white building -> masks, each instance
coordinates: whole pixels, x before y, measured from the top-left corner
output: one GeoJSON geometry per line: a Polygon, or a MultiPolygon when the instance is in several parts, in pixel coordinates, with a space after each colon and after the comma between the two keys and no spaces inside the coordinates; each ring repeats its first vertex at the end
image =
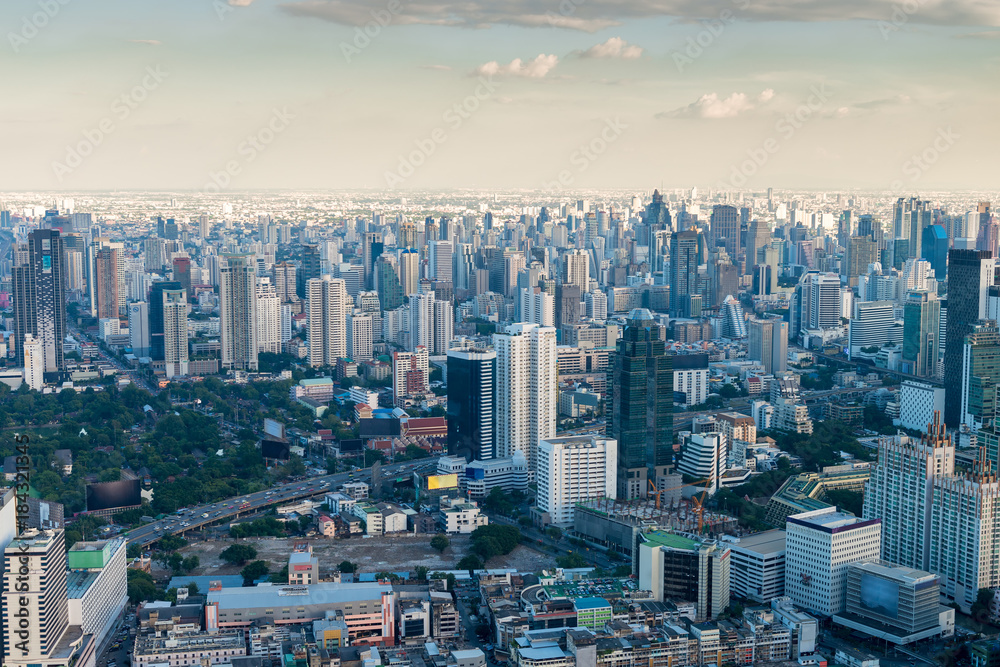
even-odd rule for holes
{"type": "Polygon", "coordinates": [[[338,358],[346,357],[347,353],[346,318],[347,312],[353,302],[348,294],[345,279],[324,277],[309,279],[306,284],[306,294],[308,302],[308,334],[309,364],[314,367],[335,365],[338,358]]]}
{"type": "Polygon", "coordinates": [[[348,347],[347,356],[356,362],[373,359],[373,320],[370,314],[355,314],[347,317],[346,332],[348,347]]]}
{"type": "Polygon", "coordinates": [[[128,305],[128,319],[130,346],[134,355],[139,358],[148,357],[150,353],[150,336],[148,303],[144,301],[137,301],[128,305]]]}
{"type": "Polygon", "coordinates": [[[257,341],[259,351],[277,354],[281,352],[281,302],[280,297],[270,279],[265,277],[257,279],[257,341]]]}
{"type": "Polygon", "coordinates": [[[900,425],[905,428],[918,430],[926,432],[927,426],[933,422],[935,412],[944,413],[945,407],[945,388],[913,380],[904,380],[901,385],[900,398],[900,425]]]}
{"type": "Polygon", "coordinates": [[[443,497],[439,513],[438,521],[445,533],[454,534],[472,533],[477,527],[488,525],[488,516],[481,514],[477,503],[456,498],[444,499],[443,497]]]}
{"type": "Polygon", "coordinates": [[[537,511],[542,514],[542,521],[561,526],[568,526],[573,524],[575,504],[593,498],[616,498],[617,444],[615,440],[591,435],[544,439],[539,442],[537,452],[536,482],[537,486],[537,511]]]}
{"type": "Polygon", "coordinates": [[[408,327],[410,344],[409,349],[414,350],[419,346],[423,346],[431,351],[435,351],[435,297],[433,293],[415,294],[410,296],[409,307],[409,318],[408,327]]]}
{"type": "Polygon", "coordinates": [[[599,290],[594,290],[586,293],[584,299],[586,306],[587,316],[595,321],[603,321],[607,319],[608,306],[608,302],[606,294],[599,290]]]}
{"type": "Polygon", "coordinates": [[[543,291],[537,287],[530,287],[520,290],[520,303],[521,321],[545,327],[553,327],[555,323],[555,296],[543,291]]]}
{"type": "Polygon", "coordinates": [[[697,484],[707,487],[710,493],[714,493],[719,487],[722,476],[726,469],[727,453],[726,437],[720,433],[696,433],[685,436],[682,446],[681,458],[677,468],[678,472],[706,481],[697,484]]]}
{"type": "Polygon", "coordinates": [[[67,575],[68,607],[69,625],[79,625],[85,633],[94,635],[96,643],[100,646],[127,603],[127,578],[126,539],[115,538],[106,542],[76,542],[67,554],[67,564],[69,571],[67,575]]]}
{"type": "Polygon", "coordinates": [[[168,378],[187,375],[189,366],[188,328],[187,319],[188,307],[185,289],[163,290],[163,318],[165,371],[168,378]]]}
{"type": "Polygon", "coordinates": [[[412,352],[393,351],[393,399],[397,406],[406,399],[425,394],[429,391],[429,357],[427,347],[419,346],[412,352]]]}
{"type": "Polygon", "coordinates": [[[581,294],[585,294],[589,289],[589,267],[590,261],[589,254],[584,250],[577,249],[566,252],[562,257],[562,267],[561,276],[563,285],[575,285],[580,288],[581,294]]]}
{"type": "Polygon", "coordinates": [[[703,368],[674,368],[673,373],[673,391],[685,393],[685,406],[699,405],[708,399],[709,373],[707,365],[703,368]]]}
{"type": "Polygon", "coordinates": [[[23,373],[25,382],[31,390],[41,391],[44,385],[43,372],[44,374],[44,360],[41,340],[30,334],[25,334],[23,345],[24,363],[23,373]]]}
{"type": "Polygon", "coordinates": [[[349,401],[356,404],[366,404],[374,410],[378,408],[378,392],[374,391],[358,386],[350,387],[349,394],[349,401]]]}
{"type": "Polygon", "coordinates": [[[511,457],[516,452],[524,453],[531,469],[535,469],[535,446],[540,440],[555,436],[558,411],[558,383],[556,329],[521,323],[511,325],[493,337],[496,359],[495,383],[496,389],[495,444],[497,458],[511,457]]]}
{"type": "Polygon", "coordinates": [[[452,245],[450,241],[444,240],[433,240],[428,243],[428,277],[434,280],[447,281],[451,281],[453,276],[452,245]]]}
{"type": "Polygon", "coordinates": [[[436,300],[433,305],[434,328],[433,333],[433,354],[437,356],[444,356],[450,348],[450,344],[454,336],[454,311],[451,301],[436,300]]]}
{"type": "MultiPolygon", "coordinates": [[[[512,457],[508,457],[484,460],[476,460],[466,464],[462,458],[463,465],[459,479],[464,491],[473,499],[484,499],[489,495],[493,488],[498,487],[506,491],[518,490],[523,491],[528,488],[529,480],[529,466],[526,458],[522,452],[515,452],[512,457]]],[[[443,471],[439,462],[438,474],[449,474],[443,471]]],[[[442,457],[447,460],[453,457],[442,457]]]]}
{"type": "Polygon", "coordinates": [[[256,309],[256,274],[255,263],[251,255],[224,255],[225,263],[220,268],[220,315],[222,368],[227,369],[256,371],[258,367],[258,347],[256,339],[257,324],[256,309]]]}
{"type": "Polygon", "coordinates": [[[731,546],[730,567],[730,589],[733,597],[745,598],[764,603],[784,595],[785,581],[785,531],[775,529],[738,538],[731,546]]]}
{"type": "Polygon", "coordinates": [[[831,328],[840,326],[841,310],[841,283],[840,276],[835,273],[812,273],[805,276],[802,284],[801,299],[801,319],[800,324],[802,329],[814,329],[831,328]]]}
{"type": "Polygon", "coordinates": [[[902,343],[902,327],[897,327],[894,312],[894,303],[890,301],[855,302],[854,317],[850,320],[849,331],[849,354],[852,359],[861,352],[862,348],[879,347],[887,343],[902,343]]]}
{"type": "Polygon", "coordinates": [[[785,593],[794,603],[807,610],[827,616],[843,612],[846,604],[847,568],[851,563],[879,558],[881,545],[881,523],[879,519],[866,520],[841,512],[834,506],[787,516],[785,552],[786,565],[785,576],[785,593]]]}

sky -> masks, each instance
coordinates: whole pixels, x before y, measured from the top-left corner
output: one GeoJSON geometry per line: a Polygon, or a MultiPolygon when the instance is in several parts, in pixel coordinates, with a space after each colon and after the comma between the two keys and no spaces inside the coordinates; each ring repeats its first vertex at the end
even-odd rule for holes
{"type": "Polygon", "coordinates": [[[172,190],[513,188],[538,189],[689,187],[739,189],[790,188],[900,191],[995,189],[1000,139],[1000,2],[968,0],[386,0],[5,0],[1,4],[0,190],[172,190]]]}

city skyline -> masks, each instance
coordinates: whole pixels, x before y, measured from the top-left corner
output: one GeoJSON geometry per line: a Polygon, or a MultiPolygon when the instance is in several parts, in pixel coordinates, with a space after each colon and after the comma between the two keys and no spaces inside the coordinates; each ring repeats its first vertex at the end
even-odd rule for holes
{"type": "Polygon", "coordinates": [[[5,189],[246,191],[261,188],[361,188],[398,190],[478,187],[544,189],[556,192],[644,183],[709,188],[856,188],[893,191],[988,188],[989,156],[1000,144],[1000,131],[989,115],[998,94],[986,85],[998,61],[1000,12],[968,3],[911,7],[884,2],[827,6],[735,1],[615,3],[608,2],[427,4],[391,2],[373,8],[357,2],[214,1],[157,8],[113,1],[84,10],[54,2],[47,15],[35,2],[7,3],[0,12],[10,30],[2,60],[11,87],[21,92],[4,104],[3,123],[15,130],[6,143],[5,189]]]}

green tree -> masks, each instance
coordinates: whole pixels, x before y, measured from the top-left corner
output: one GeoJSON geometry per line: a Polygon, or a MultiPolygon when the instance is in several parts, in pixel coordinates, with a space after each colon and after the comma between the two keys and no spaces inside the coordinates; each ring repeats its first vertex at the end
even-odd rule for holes
{"type": "Polygon", "coordinates": [[[131,569],[127,569],[127,590],[129,599],[132,604],[136,604],[140,602],[156,600],[158,591],[156,585],[150,574],[139,570],[131,569]]]}
{"type": "Polygon", "coordinates": [[[187,545],[187,541],[184,539],[176,535],[168,535],[163,536],[159,541],[157,545],[160,550],[167,551],[175,551],[184,547],[187,545]]]}
{"type": "Polygon", "coordinates": [[[257,550],[252,546],[243,544],[235,544],[228,547],[220,554],[220,558],[230,564],[235,565],[244,565],[248,562],[256,558],[257,554],[257,550]]]}
{"type": "Polygon", "coordinates": [[[546,531],[546,533],[549,537],[557,542],[562,539],[563,535],[563,531],[559,528],[555,526],[550,526],[546,531]]]}
{"type": "Polygon", "coordinates": [[[338,566],[338,570],[343,573],[355,573],[357,570],[357,565],[349,561],[346,560],[341,562],[338,566]]]}
{"type": "Polygon", "coordinates": [[[426,581],[428,576],[428,568],[425,566],[416,566],[415,571],[416,579],[419,581],[426,581]]]}
{"type": "Polygon", "coordinates": [[[257,560],[250,563],[243,568],[240,573],[244,580],[245,585],[251,585],[253,582],[269,573],[269,567],[266,561],[261,560],[257,560]]]}
{"type": "Polygon", "coordinates": [[[831,489],[826,492],[826,501],[857,516],[862,516],[864,493],[847,489],[831,489]]]}
{"type": "Polygon", "coordinates": [[[430,546],[440,552],[442,552],[450,546],[450,541],[445,534],[436,534],[430,541],[430,546]]]}
{"type": "Polygon", "coordinates": [[[587,561],[577,552],[569,552],[568,554],[557,557],[556,562],[559,567],[569,569],[587,567],[587,561]]]}
{"type": "Polygon", "coordinates": [[[469,554],[462,558],[457,564],[457,568],[468,570],[471,576],[473,575],[474,571],[483,568],[483,563],[475,554],[469,554]]]}

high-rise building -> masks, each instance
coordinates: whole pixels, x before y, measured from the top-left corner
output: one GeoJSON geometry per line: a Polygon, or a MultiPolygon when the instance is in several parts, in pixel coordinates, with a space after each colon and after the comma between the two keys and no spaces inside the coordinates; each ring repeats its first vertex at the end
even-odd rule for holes
{"type": "Polygon", "coordinates": [[[931,377],[937,375],[939,344],[938,338],[940,329],[940,303],[936,294],[924,291],[910,292],[904,305],[904,324],[902,357],[904,365],[903,372],[922,377],[931,377]]]}
{"type": "Polygon", "coordinates": [[[5,551],[3,615],[7,625],[4,662],[8,665],[42,664],[47,665],[72,665],[75,661],[68,655],[59,655],[59,649],[66,651],[63,639],[70,630],[68,606],[66,552],[63,529],[41,531],[29,528],[8,545],[5,551]],[[24,631],[14,631],[15,623],[24,631]]]}
{"type": "Polygon", "coordinates": [[[1000,332],[994,320],[980,320],[965,338],[963,351],[961,409],[962,423],[974,430],[979,429],[994,422],[997,408],[997,388],[1000,383],[1000,332]]]}
{"type": "Polygon", "coordinates": [[[26,334],[25,340],[23,344],[23,354],[24,358],[23,377],[25,383],[31,390],[42,391],[44,384],[44,358],[41,341],[30,334],[26,334]]]}
{"type": "Polygon", "coordinates": [[[891,301],[860,301],[854,303],[854,314],[849,323],[848,339],[849,339],[848,351],[851,358],[855,358],[864,348],[879,347],[888,343],[903,343],[903,329],[897,326],[894,314],[896,305],[891,301]]]}
{"type": "Polygon", "coordinates": [[[400,252],[399,257],[399,277],[403,295],[407,296],[418,293],[419,289],[420,271],[420,259],[419,252],[413,248],[409,248],[400,252]]]}
{"type": "Polygon", "coordinates": [[[185,256],[175,256],[172,261],[173,275],[173,280],[181,283],[182,289],[184,289],[189,300],[193,300],[194,293],[192,289],[191,266],[191,261],[189,257],[185,256]]]}
{"type": "Polygon", "coordinates": [[[537,444],[537,460],[535,473],[537,510],[543,523],[563,527],[572,527],[574,520],[574,510],[577,505],[589,500],[616,497],[616,481],[615,477],[617,449],[614,440],[592,435],[542,438],[537,444]]]}
{"type": "Polygon", "coordinates": [[[286,262],[282,262],[274,265],[272,268],[273,283],[281,303],[290,303],[300,300],[296,291],[297,277],[297,267],[293,264],[286,262]]]}
{"type": "Polygon", "coordinates": [[[748,358],[762,363],[766,374],[777,374],[783,372],[787,369],[787,358],[788,324],[779,317],[768,317],[750,319],[749,326],[748,358]]]}
{"type": "Polygon", "coordinates": [[[187,312],[188,314],[187,292],[181,288],[177,290],[163,290],[163,297],[164,357],[166,376],[170,378],[176,376],[184,376],[188,374],[189,358],[187,312]]]}
{"type": "Polygon", "coordinates": [[[257,344],[260,352],[279,354],[282,348],[281,331],[281,298],[271,281],[266,277],[257,279],[256,296],[257,300],[256,309],[257,344]]]}
{"type": "Polygon", "coordinates": [[[689,300],[690,296],[698,293],[699,234],[693,230],[674,233],[671,238],[670,255],[670,311],[672,315],[680,317],[689,317],[691,313],[689,300]]]}
{"type": "Polygon", "coordinates": [[[994,284],[995,260],[989,252],[964,249],[951,249],[949,253],[948,302],[946,340],[944,354],[944,383],[946,390],[945,424],[961,424],[962,396],[962,368],[965,336],[969,334],[975,324],[986,317],[986,306],[989,287],[994,284]]]}
{"type": "Polygon", "coordinates": [[[256,371],[258,367],[257,320],[256,270],[252,255],[224,255],[225,263],[220,270],[220,319],[222,368],[226,369],[256,371]]]}
{"type": "Polygon", "coordinates": [[[750,222],[746,240],[746,271],[749,272],[753,270],[754,266],[758,264],[758,249],[765,247],[770,243],[772,233],[769,223],[765,220],[755,219],[750,222]]]}
{"type": "MultiPolygon", "coordinates": [[[[404,293],[397,273],[396,260],[392,255],[383,254],[375,262],[375,285],[381,308],[385,310],[394,310],[402,305],[404,293]]],[[[410,256],[410,252],[404,252],[403,255],[410,256]]]]}
{"type": "Polygon", "coordinates": [[[45,374],[64,370],[63,343],[66,335],[65,286],[63,273],[64,261],[64,243],[58,231],[39,229],[28,234],[27,253],[20,254],[12,270],[12,279],[14,303],[15,341],[16,362],[19,366],[24,367],[24,343],[29,333],[41,343],[45,374]]]}
{"type": "Polygon", "coordinates": [[[409,305],[409,321],[410,351],[421,345],[429,350],[435,350],[435,298],[433,293],[411,295],[409,305]]]}
{"type": "Polygon", "coordinates": [[[469,460],[484,460],[495,458],[494,443],[494,380],[496,353],[492,350],[478,348],[450,349],[447,354],[447,391],[448,455],[461,456],[469,460]]]}
{"type": "Polygon", "coordinates": [[[840,326],[841,312],[841,282],[838,274],[813,272],[805,275],[800,283],[801,291],[801,329],[820,329],[840,326]]]}
{"type": "Polygon", "coordinates": [[[847,270],[846,276],[848,286],[857,288],[859,276],[867,274],[869,265],[879,261],[879,252],[878,243],[869,236],[857,236],[849,238],[847,270]]]}
{"type": "Polygon", "coordinates": [[[95,308],[95,316],[99,319],[108,319],[117,318],[122,314],[125,303],[124,284],[124,267],[123,244],[102,239],[94,239],[94,257],[93,288],[95,308]]]}
{"type": "Polygon", "coordinates": [[[309,280],[319,278],[323,275],[321,255],[319,245],[312,243],[304,243],[301,247],[301,265],[298,269],[296,274],[297,286],[297,294],[302,299],[306,298],[306,285],[309,280]]]}
{"type": "Polygon", "coordinates": [[[453,247],[451,241],[445,241],[437,240],[428,242],[428,277],[434,280],[442,280],[451,281],[453,276],[453,264],[452,257],[453,247]]]}
{"type": "Polygon", "coordinates": [[[393,396],[395,405],[402,408],[405,403],[406,399],[425,394],[429,392],[429,361],[427,348],[419,346],[412,352],[393,351],[393,396]]]}
{"type": "Polygon", "coordinates": [[[161,281],[152,283],[150,289],[148,310],[149,314],[150,356],[153,360],[160,361],[164,359],[163,291],[174,289],[181,289],[180,283],[173,281],[161,281]]]}
{"type": "Polygon", "coordinates": [[[735,207],[727,205],[714,205],[710,223],[712,247],[724,246],[730,257],[736,258],[740,245],[740,221],[739,212],[735,207]]]}
{"type": "Polygon", "coordinates": [[[307,287],[308,311],[308,354],[309,364],[313,367],[336,365],[337,359],[347,356],[346,316],[351,303],[344,280],[327,276],[308,280],[307,287]]]}
{"type": "Polygon", "coordinates": [[[942,283],[947,278],[948,240],[947,233],[944,227],[940,225],[931,225],[923,229],[922,252],[921,258],[929,262],[937,280],[942,283]]]}
{"type": "Polygon", "coordinates": [[[809,611],[827,616],[842,613],[846,606],[847,569],[850,564],[879,558],[881,545],[881,524],[879,519],[861,519],[832,506],[788,516],[786,520],[785,573],[785,594],[797,605],[809,611]]]}
{"type": "Polygon", "coordinates": [[[618,497],[624,499],[644,498],[647,494],[648,485],[673,458],[673,382],[671,357],[666,354],[664,328],[655,321],[648,309],[636,309],[630,312],[622,338],[618,340],[613,362],[609,364],[607,404],[609,435],[618,442],[618,497]]]}
{"type": "Polygon", "coordinates": [[[133,354],[138,358],[150,357],[150,323],[148,303],[144,301],[136,301],[128,305],[128,321],[130,344],[133,354]]]}
{"type": "Polygon", "coordinates": [[[519,323],[508,326],[502,333],[494,334],[493,340],[496,356],[495,375],[496,397],[495,420],[495,456],[499,458],[510,457],[520,451],[528,460],[530,470],[534,470],[537,455],[535,449],[540,441],[555,436],[558,411],[558,380],[556,352],[556,329],[532,324],[519,323]]]}
{"type": "Polygon", "coordinates": [[[555,323],[555,300],[554,295],[546,293],[537,287],[527,287],[520,290],[520,303],[521,321],[535,324],[546,327],[553,327],[555,323]]]}
{"type": "Polygon", "coordinates": [[[687,600],[695,602],[695,620],[699,622],[716,618],[728,608],[730,603],[731,549],[725,543],[662,530],[656,530],[639,535],[635,559],[639,588],[652,592],[655,601],[687,600]]]}
{"type": "Polygon", "coordinates": [[[589,267],[590,261],[589,254],[583,250],[572,250],[562,255],[561,276],[563,286],[574,285],[579,287],[581,295],[589,290],[589,267]]]}
{"type": "Polygon", "coordinates": [[[450,348],[451,341],[454,336],[454,322],[455,318],[453,306],[450,300],[434,300],[433,307],[433,355],[438,356],[444,356],[450,348]]]}
{"type": "Polygon", "coordinates": [[[373,273],[375,261],[382,254],[384,247],[382,234],[377,232],[367,232],[363,235],[362,244],[364,275],[364,289],[373,289],[374,273],[373,273]]]}

